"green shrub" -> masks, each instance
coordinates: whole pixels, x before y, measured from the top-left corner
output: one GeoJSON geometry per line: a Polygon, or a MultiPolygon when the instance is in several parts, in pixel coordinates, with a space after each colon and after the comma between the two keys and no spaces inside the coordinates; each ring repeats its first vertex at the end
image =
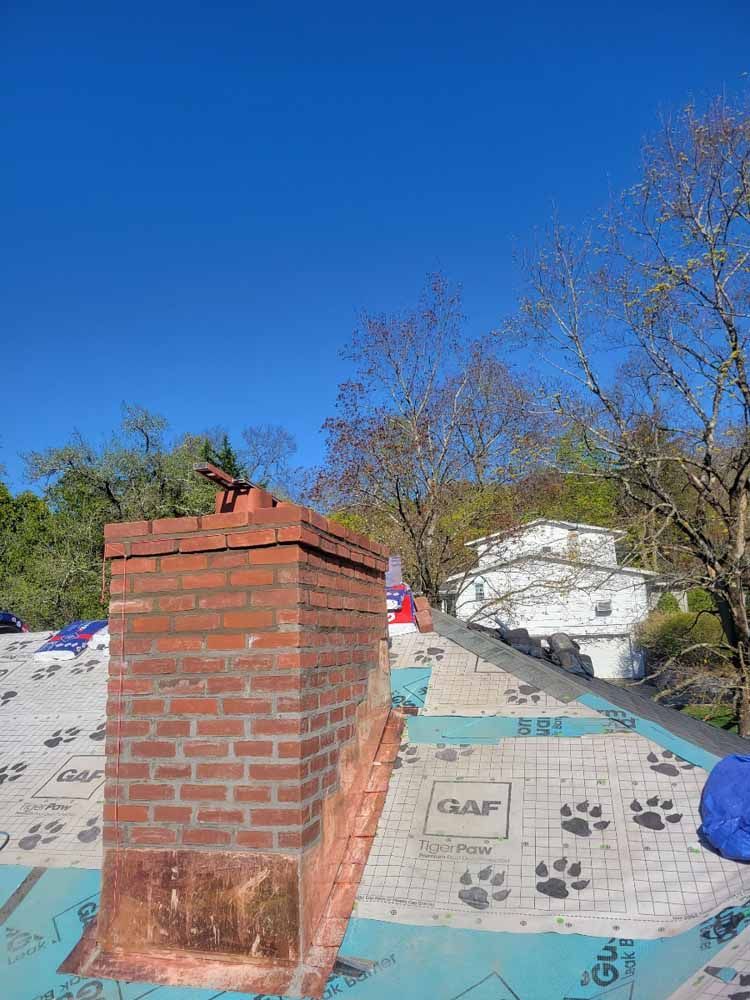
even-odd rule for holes
{"type": "Polygon", "coordinates": [[[670,591],[665,591],[660,597],[656,606],[656,610],[663,614],[671,614],[678,613],[680,610],[678,602],[675,596],[670,591]]]}
{"type": "Polygon", "coordinates": [[[696,613],[702,611],[712,611],[716,608],[712,595],[707,591],[701,588],[693,588],[688,593],[688,611],[696,613]]]}
{"type": "Polygon", "coordinates": [[[662,663],[686,649],[698,643],[706,643],[713,647],[717,647],[723,642],[723,632],[718,618],[713,615],[705,614],[698,615],[690,612],[681,612],[666,614],[657,611],[652,613],[640,629],[640,641],[653,663],[662,663]]]}

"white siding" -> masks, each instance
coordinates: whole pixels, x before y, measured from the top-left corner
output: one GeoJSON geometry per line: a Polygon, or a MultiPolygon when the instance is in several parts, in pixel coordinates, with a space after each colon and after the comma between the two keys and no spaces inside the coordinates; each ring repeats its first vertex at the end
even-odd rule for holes
{"type": "Polygon", "coordinates": [[[616,566],[615,533],[589,530],[579,525],[574,533],[564,525],[540,523],[509,539],[489,543],[480,551],[478,571],[465,580],[456,596],[456,616],[488,625],[498,620],[509,627],[525,627],[532,636],[544,637],[560,630],[570,634],[592,658],[596,675],[604,677],[637,677],[643,674],[642,656],[634,641],[634,627],[649,613],[646,576],[616,566]],[[609,602],[609,613],[597,613],[597,604],[609,602]],[[477,600],[477,583],[484,592],[484,600],[477,600]],[[572,564],[553,561],[555,557],[567,560],[580,560],[572,564]],[[592,561],[599,565],[593,567],[584,564],[592,561]]]}

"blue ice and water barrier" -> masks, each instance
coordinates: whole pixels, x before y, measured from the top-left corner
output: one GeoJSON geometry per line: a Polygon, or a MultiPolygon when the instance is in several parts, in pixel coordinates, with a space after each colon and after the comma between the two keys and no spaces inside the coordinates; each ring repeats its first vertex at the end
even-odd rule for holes
{"type": "MultiPolygon", "coordinates": [[[[498,933],[445,927],[415,927],[352,917],[340,953],[374,963],[367,973],[332,976],[324,997],[349,997],[353,1000],[379,1000],[396,994],[402,1000],[593,1000],[605,996],[614,1000],[652,1000],[669,995],[750,924],[750,899],[743,906],[730,908],[677,937],[648,941],[575,935],[498,933]]],[[[57,966],[68,955],[97,911],[100,882],[99,871],[48,869],[0,926],[0,996],[5,1000],[140,1000],[148,995],[155,1000],[211,1000],[220,996],[261,1000],[265,994],[243,994],[81,978],[56,973],[57,966]]],[[[32,870],[10,866],[0,871],[0,886],[6,899],[32,870]]]]}

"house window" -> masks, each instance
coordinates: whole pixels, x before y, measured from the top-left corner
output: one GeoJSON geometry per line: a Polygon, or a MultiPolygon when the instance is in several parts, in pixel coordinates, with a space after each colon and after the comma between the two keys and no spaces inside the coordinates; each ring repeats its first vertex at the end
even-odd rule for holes
{"type": "Polygon", "coordinates": [[[578,531],[570,531],[568,535],[568,556],[571,560],[576,561],[580,558],[580,537],[578,531]]]}
{"type": "Polygon", "coordinates": [[[485,598],[485,588],[484,581],[478,580],[474,584],[475,597],[475,601],[483,601],[485,598]]]}
{"type": "Polygon", "coordinates": [[[606,616],[611,614],[612,610],[612,604],[611,600],[602,600],[595,603],[595,612],[596,616],[606,616]]]}

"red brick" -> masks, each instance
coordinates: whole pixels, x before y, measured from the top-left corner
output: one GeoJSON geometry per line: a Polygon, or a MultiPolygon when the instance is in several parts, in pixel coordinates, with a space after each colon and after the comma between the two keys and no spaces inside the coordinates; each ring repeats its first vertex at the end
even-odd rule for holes
{"type": "Polygon", "coordinates": [[[150,598],[129,598],[124,600],[110,601],[109,612],[111,618],[123,614],[139,614],[150,613],[153,609],[154,601],[150,598]]]}
{"type": "Polygon", "coordinates": [[[287,608],[293,607],[302,603],[302,592],[296,587],[292,586],[288,586],[283,588],[271,588],[254,591],[251,595],[251,603],[255,606],[287,608]]]}
{"type": "Polygon", "coordinates": [[[314,777],[300,785],[296,783],[286,786],[282,785],[277,788],[277,797],[279,802],[300,802],[317,794],[320,788],[320,778],[314,777]]]}
{"type": "Polygon", "coordinates": [[[153,807],[154,819],[159,822],[169,822],[182,823],[189,822],[192,817],[192,808],[187,806],[173,806],[157,805],[153,807]]]}
{"type": "Polygon", "coordinates": [[[198,822],[213,823],[218,823],[232,825],[240,824],[244,822],[245,816],[243,810],[239,809],[199,809],[197,816],[198,822]]]}
{"type": "Polygon", "coordinates": [[[233,792],[235,801],[241,802],[264,803],[270,802],[271,796],[269,787],[264,786],[251,785],[247,786],[235,786],[233,792]]]}
{"type": "Polygon", "coordinates": [[[138,573],[156,573],[156,559],[139,559],[132,557],[112,564],[112,576],[126,576],[131,577],[138,573]]]}
{"type": "Polygon", "coordinates": [[[176,714],[184,713],[187,714],[206,714],[216,716],[218,713],[218,703],[215,699],[183,698],[172,698],[171,711],[176,714]]]}
{"type": "Polygon", "coordinates": [[[271,627],[274,623],[274,617],[273,612],[267,611],[235,611],[231,612],[226,612],[223,616],[223,623],[225,628],[246,628],[250,629],[271,627]]]}
{"type": "Polygon", "coordinates": [[[225,670],[226,662],[223,657],[187,657],[182,660],[182,668],[187,674],[200,673],[220,673],[225,670]]]}
{"type": "Polygon", "coordinates": [[[187,594],[182,595],[162,597],[157,601],[161,611],[177,612],[193,610],[196,605],[196,599],[195,595],[187,594]]]}
{"type": "Polygon", "coordinates": [[[165,703],[162,699],[152,698],[140,698],[133,701],[132,706],[132,712],[134,716],[147,715],[159,716],[164,714],[165,703]]]}
{"type": "MultiPolygon", "coordinates": [[[[125,655],[138,655],[150,652],[154,643],[154,637],[140,637],[129,636],[125,637],[122,650],[125,655]]],[[[118,637],[113,637],[116,644],[118,637]]],[[[111,649],[112,647],[112,639],[111,641],[111,649]]]]}
{"type": "Polygon", "coordinates": [[[143,822],[148,820],[149,816],[149,810],[147,806],[126,805],[121,803],[105,803],[103,811],[103,817],[105,821],[120,822],[143,822]]]}
{"type": "Polygon", "coordinates": [[[196,553],[197,554],[181,554],[162,558],[160,565],[162,571],[166,573],[190,571],[195,571],[206,569],[208,565],[208,556],[196,553]]]}
{"type": "Polygon", "coordinates": [[[247,595],[241,591],[234,591],[207,595],[199,597],[199,607],[202,609],[215,609],[236,608],[243,607],[247,601],[247,595]]]}
{"type": "Polygon", "coordinates": [[[203,640],[201,636],[165,636],[156,638],[156,648],[161,652],[196,651],[202,649],[203,640]]]}
{"type": "Polygon", "coordinates": [[[225,800],[227,791],[226,786],[222,785],[192,784],[182,785],[180,796],[183,800],[193,800],[198,801],[202,800],[213,801],[218,801],[225,800]]]}
{"type": "Polygon", "coordinates": [[[183,745],[183,750],[186,757],[222,757],[227,755],[229,750],[228,744],[224,742],[196,741],[186,741],[183,745]]]}
{"type": "Polygon", "coordinates": [[[135,844],[158,845],[171,844],[176,843],[177,837],[177,831],[169,828],[139,827],[133,827],[129,832],[130,841],[135,844]]]}
{"type": "Polygon", "coordinates": [[[174,790],[172,786],[167,784],[159,784],[131,783],[129,787],[129,800],[169,800],[174,798],[174,790]]]}
{"type": "Polygon", "coordinates": [[[135,742],[131,744],[131,752],[134,756],[147,757],[174,757],[176,750],[175,744],[171,742],[150,740],[152,741],[135,742]]]}
{"type": "Polygon", "coordinates": [[[231,551],[217,552],[213,553],[208,556],[208,563],[210,568],[235,569],[248,564],[248,554],[246,550],[233,550],[231,551]]]}
{"type": "Polygon", "coordinates": [[[121,677],[109,681],[107,686],[110,693],[128,695],[149,694],[153,693],[153,680],[146,678],[129,678],[121,677]]]}
{"type": "Polygon", "coordinates": [[[136,541],[131,544],[131,554],[136,555],[143,556],[168,554],[177,551],[177,541],[170,539],[155,539],[151,540],[136,541]]]}
{"type": "Polygon", "coordinates": [[[306,719],[294,718],[257,718],[252,720],[252,729],[253,735],[293,735],[301,733],[306,723],[306,719]]]}
{"type": "Polygon", "coordinates": [[[171,592],[176,591],[179,587],[178,578],[155,574],[152,576],[138,576],[133,579],[133,590],[137,593],[148,593],[171,592]]]}
{"type": "Polygon", "coordinates": [[[252,824],[260,826],[271,826],[275,827],[300,825],[304,822],[303,811],[298,809],[264,808],[262,809],[253,809],[251,814],[252,824]]]}
{"type": "Polygon", "coordinates": [[[274,654],[264,653],[258,654],[247,655],[240,657],[234,657],[232,661],[233,670],[238,671],[264,671],[273,670],[275,665],[274,654]]]}
{"type": "Polygon", "coordinates": [[[110,523],[104,525],[104,536],[107,540],[127,538],[134,536],[147,535],[150,531],[150,521],[140,520],[142,521],[110,523]]]}
{"type": "Polygon", "coordinates": [[[302,634],[298,632],[287,632],[281,633],[277,632],[269,633],[262,632],[255,636],[253,647],[261,649],[289,648],[298,647],[303,643],[302,634]]]}
{"type": "Polygon", "coordinates": [[[249,521],[249,514],[246,510],[233,512],[204,515],[200,518],[200,529],[205,530],[217,529],[246,526],[249,521]]]}
{"type": "Polygon", "coordinates": [[[170,617],[161,615],[152,615],[150,616],[141,616],[132,621],[131,626],[131,630],[136,633],[151,632],[156,632],[163,633],[171,631],[171,621],[170,617]]]}
{"type": "Polygon", "coordinates": [[[226,537],[222,534],[216,534],[212,535],[202,535],[185,538],[180,541],[180,552],[186,553],[193,552],[202,552],[222,549],[226,547],[226,537]]]}
{"type": "Polygon", "coordinates": [[[268,713],[272,711],[272,701],[249,698],[223,698],[223,709],[226,714],[234,714],[251,715],[268,713]]]}
{"type": "Polygon", "coordinates": [[[261,849],[273,847],[273,836],[272,832],[260,831],[239,830],[236,834],[236,840],[238,845],[261,849]]]}
{"type": "Polygon", "coordinates": [[[214,633],[206,636],[206,645],[208,649],[243,649],[247,648],[247,637],[241,633],[214,633]]]}
{"type": "Polygon", "coordinates": [[[229,548],[244,548],[260,546],[274,545],[276,541],[276,532],[272,529],[256,529],[242,532],[232,532],[227,535],[227,540],[229,548]]]}
{"type": "Polygon", "coordinates": [[[240,762],[222,762],[218,763],[198,763],[196,771],[196,778],[203,779],[237,780],[243,777],[244,768],[244,764],[240,762]]]}
{"type": "Polygon", "coordinates": [[[189,764],[171,764],[169,765],[160,765],[156,767],[155,773],[155,777],[159,779],[177,780],[188,779],[192,777],[192,766],[189,764]]]}
{"type": "Polygon", "coordinates": [[[274,574],[273,570],[263,569],[243,569],[231,573],[229,580],[231,586],[241,587],[252,586],[265,586],[273,584],[274,580],[274,574]]]}
{"type": "Polygon", "coordinates": [[[182,587],[187,590],[198,589],[213,589],[220,588],[226,585],[226,574],[221,572],[207,572],[203,573],[195,573],[183,574],[182,579],[182,587]]]}
{"type": "Polygon", "coordinates": [[[231,836],[228,832],[220,830],[205,829],[197,830],[189,829],[191,830],[184,830],[182,836],[182,842],[186,845],[195,845],[210,844],[225,845],[231,843],[231,836]]]}
{"type": "Polygon", "coordinates": [[[282,547],[276,546],[271,548],[263,549],[253,549],[250,556],[252,565],[267,565],[297,563],[306,561],[306,554],[296,544],[282,547]]]}
{"type": "Polygon", "coordinates": [[[202,677],[184,676],[171,677],[159,680],[158,684],[160,691],[165,694],[178,695],[201,695],[205,693],[206,687],[206,681],[202,677]]]}
{"type": "Polygon", "coordinates": [[[244,720],[240,719],[213,719],[207,720],[199,719],[197,722],[197,729],[198,735],[207,736],[242,736],[244,733],[244,720]]]}
{"type": "Polygon", "coordinates": [[[157,722],[156,729],[157,735],[162,736],[178,737],[190,735],[191,723],[189,720],[164,720],[157,722]]]}
{"type": "Polygon", "coordinates": [[[118,777],[122,780],[136,778],[149,778],[149,765],[146,763],[132,763],[122,762],[116,759],[106,763],[105,768],[108,777],[118,777]]]}
{"type": "Polygon", "coordinates": [[[135,661],[132,665],[132,670],[134,674],[141,675],[162,675],[173,674],[177,668],[175,659],[169,658],[143,660],[135,661]]]}
{"type": "Polygon", "coordinates": [[[299,689],[301,683],[299,675],[290,672],[289,674],[281,675],[257,676],[252,677],[251,682],[251,687],[253,691],[263,692],[292,691],[299,689]]]}
{"type": "Polygon", "coordinates": [[[211,694],[216,693],[239,692],[244,691],[246,680],[242,677],[222,675],[207,678],[207,691],[211,694]]]}
{"type": "Polygon", "coordinates": [[[219,627],[220,621],[220,615],[216,613],[212,613],[204,612],[180,616],[175,619],[175,629],[177,632],[210,630],[219,627]]]}
{"type": "Polygon", "coordinates": [[[318,666],[323,664],[319,662],[319,654],[297,651],[295,652],[286,652],[277,654],[276,661],[276,665],[281,669],[301,669],[318,666]]]}
{"type": "Polygon", "coordinates": [[[154,520],[152,523],[152,530],[153,534],[171,534],[193,532],[198,530],[199,526],[198,517],[184,516],[183,517],[165,518],[154,520]]]}
{"type": "Polygon", "coordinates": [[[234,748],[236,756],[271,756],[273,753],[273,742],[269,741],[238,741],[234,743],[234,748]]]}
{"type": "Polygon", "coordinates": [[[259,524],[263,523],[274,524],[287,524],[301,520],[300,511],[305,510],[292,503],[284,503],[272,508],[266,508],[257,510],[253,512],[253,521],[259,524]]]}

